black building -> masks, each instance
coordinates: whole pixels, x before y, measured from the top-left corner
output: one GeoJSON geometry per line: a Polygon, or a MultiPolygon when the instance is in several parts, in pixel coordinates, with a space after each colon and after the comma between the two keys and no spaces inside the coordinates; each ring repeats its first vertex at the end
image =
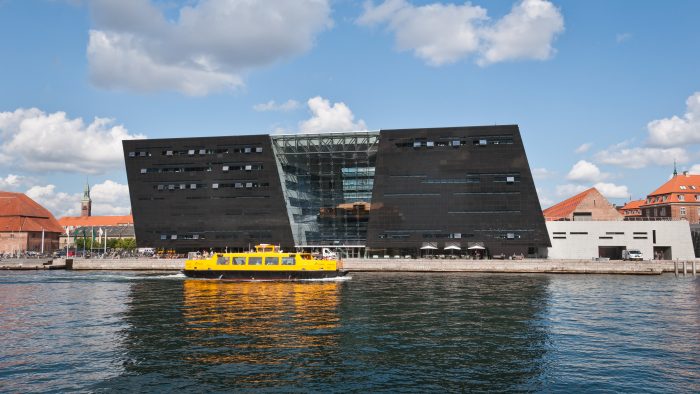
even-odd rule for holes
{"type": "Polygon", "coordinates": [[[342,247],[349,255],[376,254],[402,255],[448,251],[459,254],[477,251],[494,255],[519,253],[533,255],[550,244],[518,126],[500,126],[391,130],[364,132],[269,136],[265,135],[123,141],[136,235],[140,245],[182,251],[206,248],[240,250],[261,242],[275,243],[287,248],[342,247]]]}

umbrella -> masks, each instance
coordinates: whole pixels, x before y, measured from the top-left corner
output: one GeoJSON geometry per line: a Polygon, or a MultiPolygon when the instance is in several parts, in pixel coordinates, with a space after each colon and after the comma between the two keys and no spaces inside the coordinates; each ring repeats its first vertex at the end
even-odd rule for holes
{"type": "Polygon", "coordinates": [[[434,250],[438,249],[437,247],[430,245],[425,245],[420,248],[422,250],[434,250]]]}
{"type": "Polygon", "coordinates": [[[455,245],[450,245],[443,248],[446,250],[461,250],[461,248],[459,246],[455,245]]]}
{"type": "Polygon", "coordinates": [[[468,250],[485,250],[486,248],[482,246],[476,245],[469,247],[468,250]]]}

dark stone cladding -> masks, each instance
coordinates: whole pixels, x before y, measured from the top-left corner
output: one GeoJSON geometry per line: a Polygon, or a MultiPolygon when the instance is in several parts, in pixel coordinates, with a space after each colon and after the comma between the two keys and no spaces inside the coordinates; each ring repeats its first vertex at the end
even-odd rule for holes
{"type": "Polygon", "coordinates": [[[537,249],[551,245],[522,141],[517,125],[391,130],[382,130],[380,134],[367,243],[369,249],[399,250],[431,245],[438,248],[434,253],[441,253],[447,243],[458,245],[464,254],[469,246],[483,244],[491,255],[532,254],[537,253],[537,249]]]}
{"type": "Polygon", "coordinates": [[[136,237],[139,245],[182,251],[206,248],[223,249],[245,249],[258,243],[272,242],[288,249],[293,248],[294,243],[269,135],[247,135],[241,136],[132,140],[124,141],[123,145],[136,237]]]}

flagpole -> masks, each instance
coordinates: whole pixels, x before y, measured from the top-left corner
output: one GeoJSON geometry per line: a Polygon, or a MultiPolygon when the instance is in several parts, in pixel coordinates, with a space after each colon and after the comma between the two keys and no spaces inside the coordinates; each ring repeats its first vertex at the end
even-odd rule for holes
{"type": "Polygon", "coordinates": [[[106,255],[107,241],[107,229],[105,229],[104,232],[104,255],[106,255]]]}

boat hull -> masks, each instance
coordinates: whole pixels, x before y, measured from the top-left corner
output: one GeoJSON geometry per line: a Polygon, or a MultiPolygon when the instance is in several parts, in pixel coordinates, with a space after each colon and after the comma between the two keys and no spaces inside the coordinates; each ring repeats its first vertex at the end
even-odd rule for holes
{"type": "Polygon", "coordinates": [[[237,270],[182,270],[187,277],[196,278],[231,280],[273,280],[277,281],[284,280],[297,280],[318,279],[335,278],[345,276],[347,271],[338,270],[334,271],[259,271],[237,270]]]}

